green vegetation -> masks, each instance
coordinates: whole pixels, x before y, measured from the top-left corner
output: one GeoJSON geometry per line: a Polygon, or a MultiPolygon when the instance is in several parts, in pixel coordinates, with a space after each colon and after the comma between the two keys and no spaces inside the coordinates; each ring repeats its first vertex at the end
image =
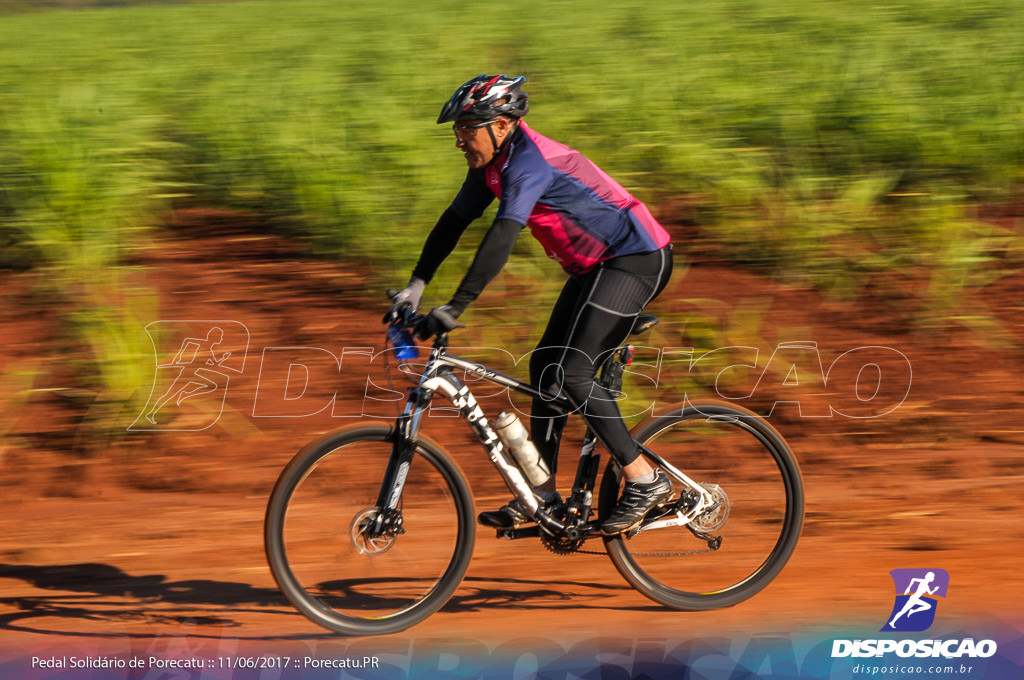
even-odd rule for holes
{"type": "MultiPolygon", "coordinates": [[[[468,30],[462,20],[488,8],[486,3],[441,4],[411,13],[394,4],[301,1],[174,5],[7,15],[0,30],[4,156],[5,212],[14,213],[18,242],[40,252],[69,235],[69,220],[92,222],[92,210],[115,210],[109,229],[133,229],[151,222],[153,200],[252,208],[336,256],[370,257],[384,265],[398,248],[381,249],[377,237],[401,241],[411,228],[414,242],[448,199],[463,171],[446,129],[433,125],[434,114],[453,86],[478,71],[527,73],[534,98],[533,124],[587,152],[648,200],[678,194],[700,194],[703,222],[744,261],[804,270],[844,264],[830,245],[853,233],[888,246],[877,230],[900,231],[901,217],[974,200],[1002,201],[1022,183],[1024,89],[1019,86],[1024,50],[1016,29],[1024,19],[1020,3],[929,0],[861,5],[805,0],[786,4],[713,0],[640,9],[577,3],[517,2],[516,20],[497,32],[468,30]],[[930,197],[904,207],[905,195],[930,197]]],[[[911,239],[913,248],[927,247],[927,234],[911,239]]]]}
{"type": "MultiPolygon", "coordinates": [[[[101,324],[116,336],[137,310],[99,308],[97,298],[118,299],[122,279],[115,271],[133,249],[142,247],[168,207],[211,206],[243,209],[263,215],[270,227],[308,242],[323,256],[368,261],[393,283],[411,267],[425,232],[459,185],[464,169],[447,128],[434,125],[435,114],[456,85],[483,71],[528,75],[534,127],[582,150],[654,207],[688,195],[703,235],[738,262],[849,297],[857,295],[871,275],[889,272],[928,272],[921,325],[983,321],[962,308],[961,292],[1021,263],[1020,237],[974,220],[971,205],[1009,201],[1024,182],[1024,44],[1020,39],[1024,5],[1010,0],[903,0],[852,4],[830,0],[707,0],[635,6],[567,0],[518,2],[500,12],[488,2],[348,3],[323,0],[182,4],[89,3],[103,8],[21,13],[26,4],[7,0],[0,37],[0,266],[42,268],[71,309],[75,325],[101,324]]],[[[441,272],[450,283],[458,267],[441,272]]]]}

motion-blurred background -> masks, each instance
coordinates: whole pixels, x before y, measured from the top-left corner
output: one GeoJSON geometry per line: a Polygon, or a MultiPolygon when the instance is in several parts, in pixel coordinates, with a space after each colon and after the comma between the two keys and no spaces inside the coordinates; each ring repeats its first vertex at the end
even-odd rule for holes
{"type": "MultiPolygon", "coordinates": [[[[652,345],[692,348],[703,372],[683,370],[675,390],[716,389],[720,370],[735,363],[721,348],[756,349],[749,393],[781,342],[815,341],[825,371],[842,353],[866,345],[894,348],[913,366],[913,389],[888,396],[899,408],[874,421],[789,417],[788,438],[812,432],[828,436],[798,450],[808,476],[884,470],[869,447],[893,446],[892,469],[933,479],[1019,474],[1024,326],[1024,40],[1024,5],[1014,0],[694,0],[648,3],[551,0],[437,2],[308,0],[198,2],[0,0],[0,479],[12,498],[25,483],[36,497],[89,495],[82,481],[103,482],[117,467],[137,489],[235,489],[244,472],[213,457],[268,449],[261,490],[314,429],[333,426],[329,411],[315,424],[269,425],[252,416],[261,347],[382,347],[383,289],[404,285],[427,232],[459,186],[466,170],[449,128],[433,122],[455,87],[480,72],[526,75],[532,127],[585,153],[648,205],[675,237],[678,270],[672,287],[655,306],[664,320],[652,345]],[[153,321],[226,318],[249,328],[248,393],[230,395],[219,422],[202,434],[128,431],[154,391],[154,366],[178,350],[145,332],[153,321]],[[939,444],[1003,446],[971,460],[929,453],[939,444]],[[836,467],[832,446],[855,446],[856,462],[836,467]]],[[[526,237],[504,273],[468,313],[467,344],[503,348],[516,358],[528,352],[563,276],[526,237]]],[[[438,275],[427,304],[445,302],[488,223],[484,218],[438,275]]],[[[870,402],[890,374],[878,366],[875,394],[847,375],[845,403],[870,402]]],[[[757,387],[758,407],[773,406],[771,387],[792,387],[797,376],[782,371],[757,387]]],[[[9,548],[5,559],[53,563],[57,556],[9,548]]],[[[837,518],[812,506],[809,537],[837,518]]],[[[821,375],[802,383],[807,400],[826,388],[821,375]]]]}

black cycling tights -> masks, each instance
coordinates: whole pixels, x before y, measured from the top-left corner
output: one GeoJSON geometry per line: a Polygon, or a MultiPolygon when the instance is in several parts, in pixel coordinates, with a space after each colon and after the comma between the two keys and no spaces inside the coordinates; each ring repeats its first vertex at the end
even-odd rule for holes
{"type": "MultiPolygon", "coordinates": [[[[655,252],[618,257],[605,261],[586,274],[572,277],[567,281],[554,307],[545,332],[530,360],[530,374],[532,383],[551,393],[561,393],[568,396],[604,445],[622,466],[632,463],[639,455],[613,395],[595,382],[596,373],[609,353],[625,341],[637,316],[667,285],[672,269],[671,245],[655,252]]],[[[555,472],[559,442],[568,416],[564,411],[539,398],[534,400],[531,415],[531,435],[542,457],[555,472]]]]}

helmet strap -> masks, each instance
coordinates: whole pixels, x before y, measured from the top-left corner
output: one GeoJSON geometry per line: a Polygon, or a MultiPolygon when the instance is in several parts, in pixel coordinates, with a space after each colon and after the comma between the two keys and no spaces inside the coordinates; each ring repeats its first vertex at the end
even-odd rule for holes
{"type": "Polygon", "coordinates": [[[495,162],[501,154],[504,149],[510,142],[510,140],[518,127],[518,119],[513,122],[513,127],[503,141],[499,144],[494,134],[491,126],[487,126],[487,131],[494,147],[494,154],[490,162],[488,165],[495,162]]]}

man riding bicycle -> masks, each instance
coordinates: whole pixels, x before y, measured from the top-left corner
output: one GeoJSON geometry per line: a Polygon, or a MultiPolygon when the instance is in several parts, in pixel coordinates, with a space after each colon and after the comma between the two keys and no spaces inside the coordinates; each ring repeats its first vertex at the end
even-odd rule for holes
{"type": "MultiPolygon", "coordinates": [[[[429,234],[408,285],[394,298],[393,313],[403,305],[418,310],[424,289],[469,226],[497,196],[501,203],[494,221],[478,247],[473,262],[449,302],[426,315],[416,330],[425,339],[449,327],[505,265],[522,228],[527,228],[569,275],[530,362],[530,381],[544,391],[566,394],[623,470],[626,482],[620,501],[600,528],[606,536],[627,532],[638,526],[648,511],[672,498],[673,487],[665,472],[652,466],[639,450],[622,419],[614,396],[594,380],[602,359],[626,339],[639,313],[665,288],[672,271],[671,238],[646,207],[580,153],[535,132],[522,119],[528,111],[528,94],[520,89],[526,78],[481,75],[463,84],[444,106],[437,123],[452,123],[458,149],[463,152],[469,169],[462,187],[429,234]]],[[[556,455],[568,414],[540,398],[532,400],[531,437],[552,475],[535,492],[546,509],[557,512],[562,500],[555,488],[556,455]]],[[[479,523],[505,529],[533,521],[516,499],[498,510],[479,514],[479,523]]]]}

